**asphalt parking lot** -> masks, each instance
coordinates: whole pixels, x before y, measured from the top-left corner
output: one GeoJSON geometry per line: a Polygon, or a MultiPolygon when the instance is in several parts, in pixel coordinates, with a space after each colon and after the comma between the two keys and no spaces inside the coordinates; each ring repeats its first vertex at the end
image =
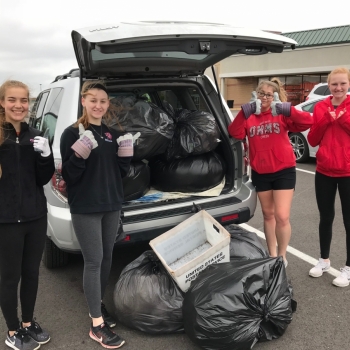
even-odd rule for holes
{"type": "MultiPolygon", "coordinates": [[[[308,272],[312,265],[308,262],[318,258],[319,252],[317,235],[318,229],[318,215],[314,192],[314,180],[315,160],[306,164],[298,165],[297,182],[291,215],[292,235],[290,246],[296,250],[288,254],[288,262],[287,273],[293,287],[295,299],[298,303],[298,308],[285,334],[279,339],[255,345],[253,349],[262,350],[272,349],[277,350],[321,350],[328,349],[337,350],[350,348],[349,326],[350,322],[350,315],[347,304],[350,296],[350,287],[344,288],[333,287],[331,283],[334,276],[327,273],[321,278],[315,279],[309,277],[308,272]]],[[[88,333],[90,322],[82,287],[83,260],[80,255],[72,256],[68,266],[59,269],[49,270],[42,266],[36,311],[36,317],[40,324],[49,330],[52,338],[49,343],[40,347],[47,350],[60,349],[86,350],[103,348],[88,337],[88,333]]],[[[127,340],[123,348],[131,350],[179,350],[200,350],[185,334],[158,336],[154,336],[131,330],[119,324],[114,330],[127,340]]],[[[123,267],[136,258],[144,251],[150,248],[145,244],[131,249],[116,249],[108,288],[106,294],[105,303],[111,312],[114,308],[113,301],[114,286],[123,267]]],[[[331,252],[332,267],[338,269],[345,264],[345,231],[343,226],[339,200],[337,196],[336,207],[336,216],[334,224],[334,235],[331,252]]],[[[262,231],[262,215],[258,205],[255,216],[247,223],[252,228],[262,231]]],[[[0,333],[5,341],[7,329],[4,320],[0,317],[0,333]]],[[[8,349],[3,342],[0,349],[8,349]]]]}

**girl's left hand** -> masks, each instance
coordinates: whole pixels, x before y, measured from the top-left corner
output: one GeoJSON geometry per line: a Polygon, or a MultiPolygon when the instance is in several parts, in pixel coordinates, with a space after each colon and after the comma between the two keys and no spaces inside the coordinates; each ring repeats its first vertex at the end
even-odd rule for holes
{"type": "Polygon", "coordinates": [[[49,146],[48,139],[40,136],[36,136],[35,138],[34,136],[34,141],[33,146],[35,151],[40,152],[43,157],[48,157],[51,153],[50,147],[49,146]]]}

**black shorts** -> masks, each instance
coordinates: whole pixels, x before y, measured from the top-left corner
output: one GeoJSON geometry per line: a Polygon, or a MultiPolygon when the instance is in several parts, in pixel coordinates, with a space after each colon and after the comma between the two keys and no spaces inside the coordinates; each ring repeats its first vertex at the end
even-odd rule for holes
{"type": "Polygon", "coordinates": [[[280,190],[295,189],[296,179],[296,171],[295,167],[284,169],[274,173],[259,174],[252,169],[252,175],[251,173],[252,182],[255,187],[257,192],[260,192],[272,190],[280,190]]]}

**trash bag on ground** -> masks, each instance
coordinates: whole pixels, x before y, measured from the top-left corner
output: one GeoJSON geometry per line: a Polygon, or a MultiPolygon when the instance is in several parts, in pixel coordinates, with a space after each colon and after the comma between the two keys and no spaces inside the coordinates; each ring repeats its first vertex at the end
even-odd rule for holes
{"type": "Polygon", "coordinates": [[[269,257],[269,254],[265,247],[264,247],[256,233],[246,230],[238,225],[233,224],[225,226],[225,229],[229,232],[231,236],[230,247],[230,259],[256,259],[269,257]]]}
{"type": "Polygon", "coordinates": [[[124,268],[115,286],[114,293],[114,302],[116,309],[116,313],[120,322],[124,325],[133,329],[152,334],[183,333],[183,324],[182,307],[184,294],[166,270],[155,253],[151,250],[145,252],[138,258],[124,268]]]}
{"type": "Polygon", "coordinates": [[[143,196],[150,188],[150,170],[147,164],[141,161],[137,162],[132,161],[130,165],[130,168],[127,175],[122,179],[123,184],[124,198],[124,202],[125,202],[137,199],[143,196]]]}
{"type": "Polygon", "coordinates": [[[186,292],[183,305],[184,328],[187,334],[193,342],[207,350],[244,350],[251,349],[257,342],[275,339],[283,335],[286,329],[291,322],[295,303],[292,299],[292,288],[287,279],[282,257],[247,260],[237,260],[226,263],[208,266],[191,284],[190,289],[186,292]]]}
{"type": "Polygon", "coordinates": [[[166,151],[166,157],[168,161],[173,159],[184,158],[191,155],[197,155],[213,151],[218,145],[220,134],[219,129],[214,116],[207,112],[198,110],[178,109],[174,113],[175,129],[174,135],[166,151]]]}
{"type": "Polygon", "coordinates": [[[221,157],[216,152],[210,152],[200,155],[192,156],[182,159],[175,159],[169,162],[165,161],[162,157],[150,160],[149,165],[151,173],[151,186],[158,190],[165,192],[181,192],[185,193],[194,192],[199,192],[207,190],[220,184],[225,174],[225,164],[221,157]]]}
{"type": "Polygon", "coordinates": [[[165,152],[173,136],[175,127],[173,119],[162,109],[154,104],[132,95],[128,96],[121,96],[111,99],[111,103],[120,109],[110,126],[122,134],[127,133],[135,134],[140,131],[140,136],[136,141],[134,145],[134,153],[133,160],[141,160],[150,158],[154,156],[165,152]]]}

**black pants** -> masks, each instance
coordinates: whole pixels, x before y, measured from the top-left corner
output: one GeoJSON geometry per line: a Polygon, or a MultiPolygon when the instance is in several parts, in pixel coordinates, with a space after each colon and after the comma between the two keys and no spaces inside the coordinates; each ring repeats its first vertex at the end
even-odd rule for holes
{"type": "Polygon", "coordinates": [[[343,220],[346,233],[346,243],[347,255],[346,266],[350,266],[350,177],[330,177],[317,172],[316,171],[315,180],[316,199],[320,214],[319,231],[321,258],[328,259],[330,254],[330,249],[332,237],[332,226],[335,215],[335,199],[337,188],[339,193],[341,203],[343,220]]]}
{"type": "Polygon", "coordinates": [[[47,216],[33,221],[21,223],[0,223],[0,304],[7,326],[9,330],[17,330],[20,326],[17,310],[18,302],[18,285],[21,280],[20,291],[20,300],[22,312],[22,322],[32,322],[38,287],[39,268],[44,247],[47,227],[47,216]]]}

